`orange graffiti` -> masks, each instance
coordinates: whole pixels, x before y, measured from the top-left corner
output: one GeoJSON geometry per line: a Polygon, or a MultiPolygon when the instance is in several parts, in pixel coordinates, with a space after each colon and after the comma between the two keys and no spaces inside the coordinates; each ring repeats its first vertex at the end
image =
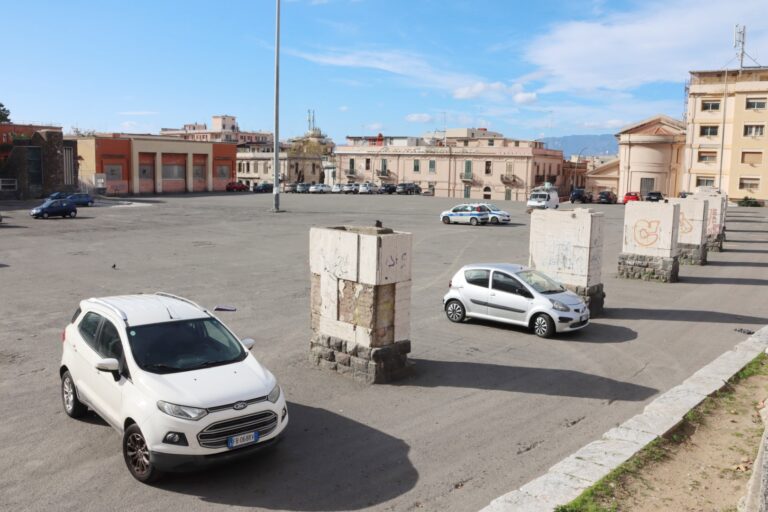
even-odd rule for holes
{"type": "Polygon", "coordinates": [[[640,219],[636,222],[633,229],[634,239],[637,244],[644,247],[647,247],[655,245],[659,238],[659,231],[660,221],[656,220],[649,221],[640,219]]]}
{"type": "Polygon", "coordinates": [[[692,232],[693,226],[681,210],[680,217],[679,228],[680,232],[686,234],[692,232]]]}

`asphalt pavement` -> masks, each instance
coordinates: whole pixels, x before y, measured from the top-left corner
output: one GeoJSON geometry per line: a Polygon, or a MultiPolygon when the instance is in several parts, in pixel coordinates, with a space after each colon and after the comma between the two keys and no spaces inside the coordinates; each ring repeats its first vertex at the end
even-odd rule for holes
{"type": "Polygon", "coordinates": [[[0,202],[0,401],[0,510],[219,510],[233,505],[261,510],[415,510],[474,511],[545,472],[553,464],[637,413],[657,395],[676,385],[746,337],[735,329],[756,330],[768,323],[768,216],[764,209],[733,208],[728,211],[726,252],[709,254],[709,266],[680,268],[680,283],[666,284],[616,279],[623,210],[621,205],[596,206],[605,213],[604,269],[607,314],[579,332],[543,341],[523,329],[476,321],[455,326],[444,317],[441,300],[452,274],[463,264],[481,262],[527,263],[529,218],[522,203],[497,202],[513,214],[510,226],[442,226],[438,213],[463,200],[424,197],[283,195],[284,213],[270,213],[271,195],[223,194],[149,198],[128,206],[81,208],[77,219],[32,220],[26,213],[30,203],[0,202]],[[160,290],[185,296],[207,306],[231,303],[239,311],[220,315],[238,335],[257,339],[253,352],[277,376],[289,399],[291,419],[286,440],[268,454],[201,473],[172,475],[151,488],[133,480],[123,465],[119,435],[93,414],[83,422],[67,418],[60,404],[58,371],[61,332],[82,298],[160,290]],[[414,234],[411,360],[415,362],[415,375],[398,383],[368,387],[309,365],[308,228],[348,224],[373,225],[375,221],[414,234]]]}

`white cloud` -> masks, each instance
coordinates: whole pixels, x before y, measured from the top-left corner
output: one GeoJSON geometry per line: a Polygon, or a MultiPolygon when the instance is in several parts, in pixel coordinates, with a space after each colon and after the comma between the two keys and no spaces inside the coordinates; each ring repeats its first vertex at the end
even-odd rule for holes
{"type": "Polygon", "coordinates": [[[343,105],[339,107],[339,111],[343,112],[347,112],[349,109],[349,107],[345,105],[343,105]]]}
{"type": "Polygon", "coordinates": [[[118,112],[118,115],[125,116],[150,116],[158,114],[158,112],[154,111],[125,111],[121,112],[118,112]]]}
{"type": "Polygon", "coordinates": [[[478,81],[468,85],[456,88],[453,93],[454,98],[461,99],[470,99],[482,96],[488,97],[493,99],[500,100],[503,96],[515,93],[516,87],[508,86],[500,82],[493,82],[491,83],[478,81]]]}
{"type": "MultiPolygon", "coordinates": [[[[718,0],[709,1],[704,9],[699,0],[655,0],[642,3],[636,10],[602,15],[593,20],[556,23],[550,31],[535,38],[524,53],[526,60],[535,65],[544,84],[538,93],[562,91],[628,90],[645,84],[663,82],[683,82],[691,69],[719,69],[729,62],[734,66],[731,44],[734,24],[749,22],[748,44],[747,51],[759,60],[761,54],[768,59],[768,17],[754,15],[764,10],[765,0],[741,0],[737,2],[718,0]]],[[[597,12],[602,12],[602,2],[596,2],[597,12]]]]}
{"type": "Polygon", "coordinates": [[[432,122],[435,118],[431,115],[426,113],[412,113],[405,116],[406,121],[414,123],[428,123],[432,122]]]}
{"type": "Polygon", "coordinates": [[[137,127],[138,123],[134,121],[127,121],[120,123],[120,127],[125,130],[131,130],[137,127]]]}
{"type": "Polygon", "coordinates": [[[527,105],[536,102],[537,98],[537,93],[533,92],[519,92],[514,94],[513,99],[516,104],[523,105],[527,105]]]}

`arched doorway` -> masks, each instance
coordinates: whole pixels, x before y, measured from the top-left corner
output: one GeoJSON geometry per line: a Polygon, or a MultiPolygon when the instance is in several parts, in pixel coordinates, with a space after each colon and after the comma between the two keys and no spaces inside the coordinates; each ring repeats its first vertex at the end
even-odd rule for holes
{"type": "Polygon", "coordinates": [[[491,188],[489,187],[485,187],[483,190],[483,199],[490,200],[491,198],[491,188]]]}

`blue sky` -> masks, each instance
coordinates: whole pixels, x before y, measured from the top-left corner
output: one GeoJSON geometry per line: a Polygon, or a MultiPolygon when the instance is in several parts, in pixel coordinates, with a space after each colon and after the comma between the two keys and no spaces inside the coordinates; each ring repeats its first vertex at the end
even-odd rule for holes
{"type": "MultiPolygon", "coordinates": [[[[443,127],[483,126],[511,137],[528,138],[585,133],[612,133],[622,126],[660,112],[680,118],[684,105],[684,83],[689,69],[719,69],[733,60],[732,36],[734,23],[747,24],[747,52],[768,66],[768,17],[764,15],[764,0],[712,1],[675,0],[617,1],[412,0],[282,0],[281,139],[302,134],[306,129],[306,109],[315,109],[317,124],[339,143],[347,134],[418,134],[443,127]]],[[[0,99],[11,111],[13,120],[108,131],[155,132],[189,122],[209,122],[212,114],[236,114],[241,130],[273,129],[274,0],[228,1],[37,1],[32,3],[2,1],[4,47],[0,99]]]]}

